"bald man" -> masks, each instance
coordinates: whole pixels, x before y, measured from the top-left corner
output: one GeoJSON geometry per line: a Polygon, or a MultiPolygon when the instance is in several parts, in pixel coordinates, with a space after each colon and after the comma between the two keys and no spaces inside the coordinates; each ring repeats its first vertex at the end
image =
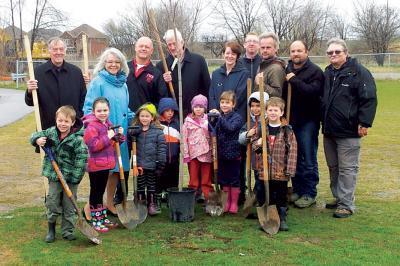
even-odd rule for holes
{"type": "Polygon", "coordinates": [[[166,85],[162,77],[162,73],[156,68],[152,64],[150,60],[154,50],[152,40],[148,37],[140,37],[135,44],[135,58],[128,63],[130,70],[127,80],[127,84],[129,93],[129,108],[135,112],[143,103],[150,102],[157,106],[161,98],[168,97],[166,85]]]}
{"type": "MultiPolygon", "coordinates": [[[[319,182],[319,175],[317,159],[318,138],[320,123],[320,98],[322,94],[324,83],[324,76],[322,70],[308,59],[308,50],[307,46],[303,41],[297,40],[292,43],[290,47],[290,59],[287,66],[286,73],[286,79],[290,84],[292,88],[292,95],[290,117],[290,121],[296,137],[298,145],[298,154],[296,174],[292,179],[293,193],[290,200],[299,208],[306,208],[316,203],[317,185],[319,182]]],[[[286,94],[282,97],[286,100],[286,94]]]]}

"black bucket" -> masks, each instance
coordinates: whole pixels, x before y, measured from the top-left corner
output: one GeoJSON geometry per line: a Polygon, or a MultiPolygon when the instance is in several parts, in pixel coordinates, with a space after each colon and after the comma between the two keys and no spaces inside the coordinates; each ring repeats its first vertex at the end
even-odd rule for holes
{"type": "Polygon", "coordinates": [[[178,188],[167,188],[169,204],[170,213],[170,217],[173,222],[189,222],[193,221],[194,217],[195,194],[195,190],[190,188],[184,188],[180,192],[178,188]]]}

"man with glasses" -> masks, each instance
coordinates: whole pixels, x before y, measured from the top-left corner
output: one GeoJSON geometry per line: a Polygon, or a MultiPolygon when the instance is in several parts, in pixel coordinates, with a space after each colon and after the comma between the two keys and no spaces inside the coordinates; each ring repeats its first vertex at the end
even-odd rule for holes
{"type": "Polygon", "coordinates": [[[244,56],[239,59],[248,70],[250,72],[250,76],[253,82],[258,71],[259,66],[262,60],[260,55],[258,54],[260,45],[259,44],[259,39],[257,34],[253,32],[249,32],[246,36],[244,45],[245,51],[245,52],[244,56]]]}
{"type": "Polygon", "coordinates": [[[43,130],[55,125],[55,114],[58,108],[65,105],[71,105],[75,110],[79,119],[83,114],[82,110],[86,93],[86,87],[83,75],[79,68],[69,63],[65,62],[66,44],[59,38],[51,38],[48,43],[48,47],[50,55],[50,60],[34,69],[36,80],[32,79],[27,82],[27,89],[25,95],[25,101],[28,106],[33,106],[32,90],[37,90],[40,113],[42,128],[43,130]]]}
{"type": "Polygon", "coordinates": [[[355,199],[354,195],[359,167],[359,162],[361,138],[368,134],[368,128],[371,127],[375,116],[377,104],[376,87],[374,79],[369,71],[348,54],[347,46],[344,40],[337,38],[331,38],[327,44],[328,48],[327,53],[330,63],[325,71],[325,82],[322,100],[322,131],[324,135],[324,147],[325,155],[330,175],[330,185],[334,200],[332,203],[325,204],[327,209],[336,209],[333,216],[337,218],[346,218],[352,215],[355,210],[355,199]]]}
{"type": "Polygon", "coordinates": [[[322,94],[324,82],[324,76],[322,70],[308,59],[308,50],[307,45],[303,41],[297,40],[290,45],[290,58],[286,70],[287,74],[286,79],[290,84],[292,88],[290,118],[290,123],[294,131],[298,145],[298,152],[296,173],[292,180],[293,192],[289,200],[296,206],[300,208],[306,208],[316,203],[317,185],[319,181],[319,177],[317,157],[318,141],[318,137],[320,125],[320,98],[322,94]]]}

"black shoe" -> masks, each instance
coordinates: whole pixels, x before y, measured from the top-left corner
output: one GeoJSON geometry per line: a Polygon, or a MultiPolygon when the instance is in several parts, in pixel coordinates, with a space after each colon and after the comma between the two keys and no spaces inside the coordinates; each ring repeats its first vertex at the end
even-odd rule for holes
{"type": "Polygon", "coordinates": [[[118,214],[116,213],[114,213],[108,209],[106,209],[107,215],[113,217],[118,217],[118,214]]]}
{"type": "Polygon", "coordinates": [[[285,207],[279,207],[278,210],[279,215],[280,219],[280,226],[279,231],[288,231],[289,229],[289,228],[287,224],[287,208],[285,207]]]}
{"type": "Polygon", "coordinates": [[[76,239],[75,235],[71,234],[70,235],[64,236],[63,235],[63,239],[70,241],[76,240],[76,239]]]}
{"type": "Polygon", "coordinates": [[[325,206],[326,209],[336,209],[338,206],[338,202],[336,201],[331,201],[333,202],[326,203],[325,206]]]}
{"type": "Polygon", "coordinates": [[[46,237],[45,240],[47,243],[51,243],[55,241],[55,229],[56,223],[50,223],[49,221],[48,226],[48,232],[46,237]]]}

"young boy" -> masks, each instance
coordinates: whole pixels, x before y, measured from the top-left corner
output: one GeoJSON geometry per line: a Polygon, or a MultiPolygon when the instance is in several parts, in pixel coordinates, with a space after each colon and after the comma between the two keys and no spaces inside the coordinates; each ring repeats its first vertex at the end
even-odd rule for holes
{"type": "MultiPolygon", "coordinates": [[[[51,144],[51,148],[55,156],[55,158],[64,178],[76,199],[77,189],[79,184],[85,172],[86,164],[88,156],[87,148],[83,140],[83,133],[82,122],[76,118],[76,112],[72,106],[61,106],[56,113],[56,125],[43,131],[33,133],[30,140],[31,144],[35,146],[42,146],[51,144]]],[[[62,220],[61,225],[62,237],[67,240],[75,240],[74,232],[75,216],[75,211],[71,202],[63,191],[61,184],[58,181],[56,173],[53,168],[50,161],[46,155],[43,162],[42,175],[47,177],[49,181],[49,190],[46,201],[48,224],[48,232],[45,241],[49,243],[54,242],[55,238],[55,229],[57,216],[62,215],[62,220]]]]}
{"type": "MultiPolygon", "coordinates": [[[[284,112],[285,104],[281,98],[275,97],[271,97],[267,102],[266,108],[267,122],[267,142],[268,156],[270,160],[269,165],[269,176],[270,205],[276,205],[280,218],[280,231],[286,231],[289,229],[287,223],[287,185],[289,178],[293,177],[295,173],[297,160],[297,143],[292,129],[282,117],[284,112]]],[[[258,179],[262,179],[263,170],[262,159],[262,152],[261,129],[259,124],[256,134],[252,135],[251,139],[256,156],[256,163],[258,171],[258,179]]],[[[265,203],[265,189],[262,182],[257,188],[257,199],[260,206],[265,203]]]]}
{"type": "Polygon", "coordinates": [[[157,186],[156,184],[157,192],[156,196],[157,208],[157,212],[161,214],[161,200],[167,202],[167,196],[162,197],[162,193],[165,192],[169,188],[174,187],[178,187],[179,173],[179,165],[180,143],[180,137],[179,122],[177,116],[178,106],[175,100],[171,98],[162,98],[159,103],[158,107],[159,119],[162,126],[165,139],[167,147],[166,156],[166,162],[165,167],[161,175],[157,177],[157,186]]]}

